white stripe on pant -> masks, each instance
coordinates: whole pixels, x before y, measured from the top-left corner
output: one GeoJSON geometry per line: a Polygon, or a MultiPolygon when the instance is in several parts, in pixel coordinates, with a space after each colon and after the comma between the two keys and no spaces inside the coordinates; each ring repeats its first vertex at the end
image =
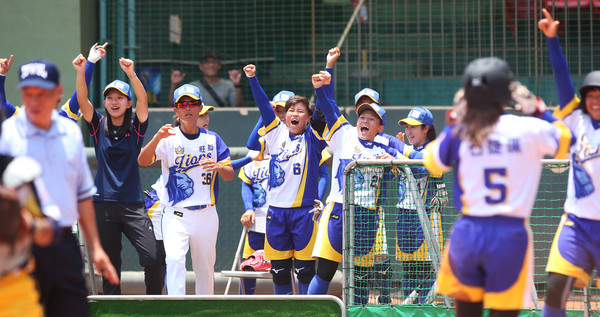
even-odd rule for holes
{"type": "Polygon", "coordinates": [[[167,270],[166,277],[166,284],[169,295],[186,295],[186,268],[185,264],[187,251],[191,249],[192,264],[195,275],[195,295],[212,295],[214,290],[214,267],[216,259],[216,244],[219,222],[215,206],[210,206],[200,210],[190,210],[182,208],[165,207],[162,219],[162,230],[165,249],[167,270]]]}

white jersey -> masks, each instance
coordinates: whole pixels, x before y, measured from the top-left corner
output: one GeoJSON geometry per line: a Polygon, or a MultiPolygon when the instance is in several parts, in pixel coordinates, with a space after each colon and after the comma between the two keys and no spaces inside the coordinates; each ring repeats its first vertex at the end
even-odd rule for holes
{"type": "Polygon", "coordinates": [[[253,198],[253,204],[255,215],[255,217],[266,217],[269,205],[267,203],[267,189],[269,174],[269,167],[270,159],[259,161],[254,161],[244,166],[239,173],[239,178],[244,182],[252,186],[253,198]]]}
{"type": "Polygon", "coordinates": [[[276,118],[270,124],[265,127],[262,133],[267,144],[269,153],[271,157],[270,163],[267,200],[272,207],[289,208],[314,205],[314,199],[319,199],[318,194],[319,168],[323,150],[326,146],[325,141],[321,140],[313,133],[312,129],[307,129],[303,134],[291,135],[287,127],[276,118]]]}
{"type": "Polygon", "coordinates": [[[199,137],[193,140],[187,139],[182,133],[179,126],[174,129],[176,134],[160,140],[155,151],[156,160],[161,160],[162,176],[164,190],[159,195],[162,205],[182,208],[186,207],[204,205],[215,205],[218,194],[217,177],[215,172],[208,172],[199,165],[202,158],[211,158],[223,165],[230,164],[229,150],[223,141],[216,133],[200,128],[199,137]]]}
{"type": "Polygon", "coordinates": [[[493,216],[498,215],[525,218],[529,216],[535,200],[541,172],[541,160],[546,154],[559,158],[565,155],[571,141],[568,129],[559,121],[552,124],[536,118],[502,115],[490,134],[480,147],[473,146],[468,140],[461,140],[454,126],[447,127],[435,141],[426,148],[425,163],[429,170],[449,171],[452,165],[456,163],[455,174],[454,199],[457,209],[466,215],[477,216],[493,216]]]}
{"type": "MultiPolygon", "coordinates": [[[[341,117],[337,121],[341,123],[336,129],[331,131],[331,138],[329,138],[328,144],[333,151],[332,181],[330,194],[327,199],[327,203],[334,202],[342,204],[344,202],[343,197],[344,184],[343,183],[343,176],[344,170],[349,163],[356,160],[377,160],[377,156],[383,154],[388,153],[398,159],[401,158],[401,154],[394,149],[377,142],[366,141],[359,139],[357,129],[346,122],[345,118],[341,117]]],[[[363,167],[356,170],[354,177],[354,198],[356,204],[363,207],[372,209],[376,208],[377,200],[380,195],[383,172],[383,167],[363,167]]]]}
{"type": "Polygon", "coordinates": [[[563,122],[573,131],[576,144],[572,147],[570,152],[572,160],[571,166],[569,170],[569,177],[567,193],[567,197],[565,203],[565,211],[573,214],[581,218],[596,220],[600,220],[600,196],[596,189],[600,189],[600,177],[597,176],[600,169],[600,155],[599,151],[600,141],[600,129],[595,129],[589,115],[584,114],[581,110],[577,109],[563,119],[563,122]]]}

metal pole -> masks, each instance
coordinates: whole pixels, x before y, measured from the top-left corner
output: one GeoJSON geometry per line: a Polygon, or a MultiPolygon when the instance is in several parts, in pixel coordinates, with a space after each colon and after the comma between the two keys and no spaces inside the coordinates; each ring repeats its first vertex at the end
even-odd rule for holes
{"type": "MultiPolygon", "coordinates": [[[[233,265],[232,263],[231,271],[236,271],[240,263],[241,255],[242,250],[247,230],[245,226],[242,231],[241,235],[236,252],[234,258],[233,265]]],[[[232,281],[233,277],[229,277],[228,280],[224,294],[224,295],[228,295],[230,286],[232,281]]]]}

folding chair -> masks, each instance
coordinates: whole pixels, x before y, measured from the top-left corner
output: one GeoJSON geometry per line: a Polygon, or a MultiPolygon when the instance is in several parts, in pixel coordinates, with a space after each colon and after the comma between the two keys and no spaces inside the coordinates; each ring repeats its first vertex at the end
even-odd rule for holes
{"type": "Polygon", "coordinates": [[[86,279],[90,286],[93,295],[98,295],[98,292],[94,267],[90,256],[90,252],[89,247],[86,242],[83,234],[80,234],[79,230],[79,226],[78,222],[73,225],[72,230],[73,234],[75,234],[78,239],[81,252],[83,256],[84,262],[87,266],[87,270],[83,272],[87,271],[86,279]]]}

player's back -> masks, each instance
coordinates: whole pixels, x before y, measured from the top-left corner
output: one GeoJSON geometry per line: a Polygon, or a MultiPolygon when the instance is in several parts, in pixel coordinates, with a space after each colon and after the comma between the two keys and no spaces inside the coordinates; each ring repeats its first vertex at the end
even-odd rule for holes
{"type": "MultiPolygon", "coordinates": [[[[486,216],[501,215],[517,217],[528,217],[534,204],[541,172],[541,160],[546,155],[556,155],[559,148],[561,131],[556,126],[535,118],[525,117],[519,117],[512,115],[502,115],[494,127],[491,133],[487,135],[481,146],[475,146],[468,140],[460,140],[457,130],[448,129],[443,133],[453,133],[453,138],[441,137],[440,152],[453,148],[445,154],[441,152],[440,157],[453,152],[454,160],[457,164],[455,172],[455,182],[460,186],[454,186],[456,207],[464,214],[475,216],[486,216]]],[[[453,162],[445,162],[442,158],[442,164],[450,166],[453,162]]]]}

